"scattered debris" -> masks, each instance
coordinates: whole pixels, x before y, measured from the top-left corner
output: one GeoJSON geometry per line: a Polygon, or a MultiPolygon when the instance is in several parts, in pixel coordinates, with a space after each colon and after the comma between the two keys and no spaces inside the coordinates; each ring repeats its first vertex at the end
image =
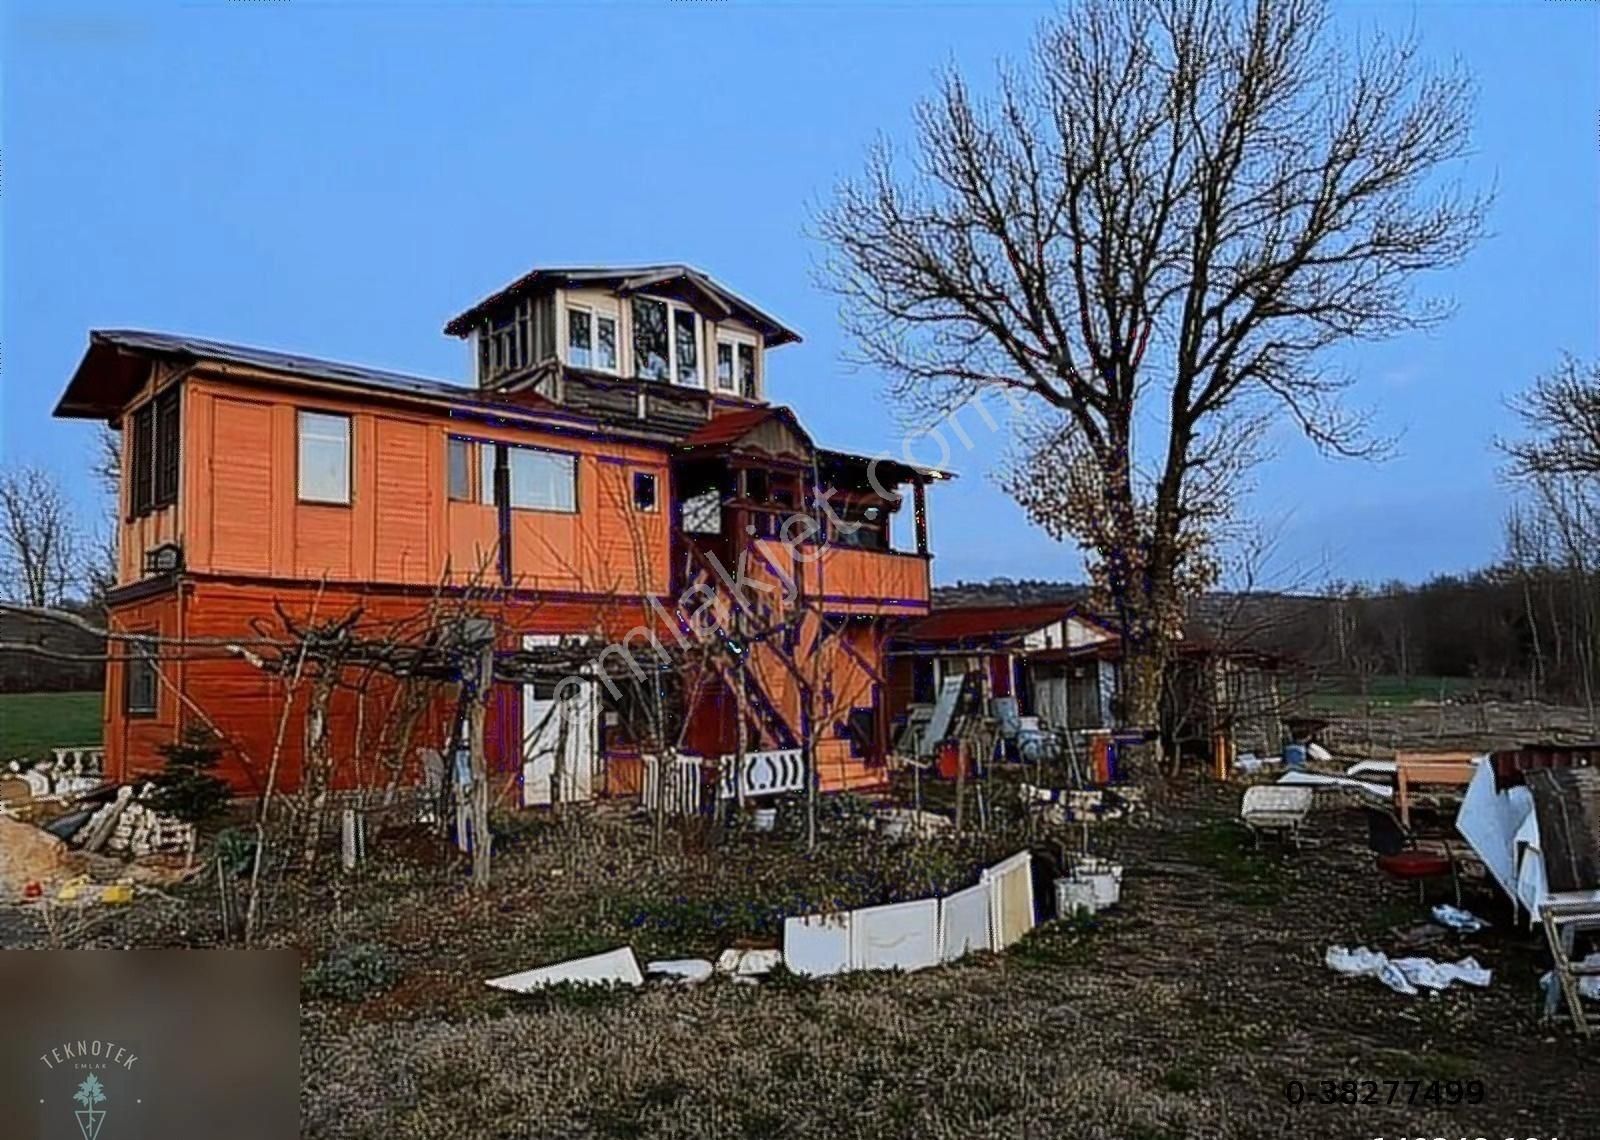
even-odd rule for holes
{"type": "Polygon", "coordinates": [[[886,809],[878,813],[880,833],[887,839],[924,838],[953,831],[954,825],[951,819],[938,813],[908,809],[886,809]]]}
{"type": "Polygon", "coordinates": [[[1329,968],[1347,976],[1374,976],[1395,992],[1413,996],[1419,992],[1419,987],[1432,990],[1444,990],[1457,981],[1482,988],[1490,984],[1492,973],[1469,956],[1454,963],[1441,963],[1429,958],[1415,957],[1392,959],[1381,952],[1370,950],[1363,946],[1351,950],[1341,946],[1330,946],[1325,955],[1325,962],[1329,968]]]}
{"type": "MultiPolygon", "coordinates": [[[[1600,1002],[1600,974],[1588,974],[1577,979],[1576,988],[1581,998],[1585,1000],[1600,1002]]],[[[1583,969],[1600,971],[1600,951],[1596,951],[1581,960],[1572,964],[1583,969]]],[[[1543,991],[1548,995],[1559,986],[1555,971],[1551,970],[1542,975],[1540,984],[1543,991]]]]}
{"type": "Polygon", "coordinates": [[[782,962],[782,951],[775,949],[734,948],[723,951],[715,965],[716,972],[744,977],[759,977],[768,974],[782,962]]]}
{"type": "Polygon", "coordinates": [[[645,967],[645,973],[681,985],[690,986],[699,984],[712,977],[714,970],[713,963],[704,959],[678,959],[674,960],[659,960],[648,962],[645,967]]]}
{"type": "Polygon", "coordinates": [[[1462,933],[1474,933],[1487,928],[1489,923],[1468,911],[1446,904],[1440,904],[1433,907],[1431,912],[1434,920],[1441,925],[1462,933]]]}
{"type": "Polygon", "coordinates": [[[1275,833],[1298,845],[1300,830],[1309,814],[1314,801],[1312,788],[1265,784],[1250,787],[1245,791],[1240,810],[1241,819],[1251,831],[1258,844],[1262,832],[1275,833]]]}
{"type": "Polygon", "coordinates": [[[557,984],[594,985],[618,984],[632,986],[642,986],[643,978],[632,949],[625,946],[601,954],[566,961],[488,980],[484,983],[493,988],[519,993],[528,993],[557,984]]]}

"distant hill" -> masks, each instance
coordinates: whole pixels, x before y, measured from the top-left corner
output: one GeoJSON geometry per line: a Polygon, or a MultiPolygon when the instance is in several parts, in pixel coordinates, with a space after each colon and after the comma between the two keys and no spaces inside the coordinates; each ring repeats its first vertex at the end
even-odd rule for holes
{"type": "MultiPolygon", "coordinates": [[[[22,651],[0,651],[0,693],[100,690],[103,686],[104,666],[100,660],[65,660],[22,651]]],[[[37,645],[54,653],[93,658],[105,653],[104,639],[67,623],[40,617],[0,612],[0,642],[37,645]]],[[[99,620],[99,614],[86,614],[93,620],[99,620]]]]}
{"type": "Polygon", "coordinates": [[[933,588],[933,604],[939,607],[970,605],[1012,605],[1021,606],[1059,602],[1066,604],[1087,600],[1090,587],[1080,584],[1030,579],[995,578],[985,582],[962,582],[933,588]]]}

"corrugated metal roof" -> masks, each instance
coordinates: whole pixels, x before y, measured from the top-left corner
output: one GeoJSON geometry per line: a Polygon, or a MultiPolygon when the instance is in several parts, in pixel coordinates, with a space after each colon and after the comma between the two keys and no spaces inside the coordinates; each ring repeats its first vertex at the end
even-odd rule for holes
{"type": "Polygon", "coordinates": [[[335,383],[346,383],[363,387],[378,387],[427,395],[472,399],[479,389],[461,384],[270,349],[233,344],[185,335],[133,330],[96,330],[91,333],[91,342],[98,340],[124,348],[213,360],[295,374],[335,383]]]}

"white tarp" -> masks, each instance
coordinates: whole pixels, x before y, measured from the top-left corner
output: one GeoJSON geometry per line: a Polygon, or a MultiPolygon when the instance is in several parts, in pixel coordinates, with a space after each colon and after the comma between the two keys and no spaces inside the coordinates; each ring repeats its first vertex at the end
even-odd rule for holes
{"type": "Polygon", "coordinates": [[[952,962],[972,952],[993,950],[993,937],[991,929],[991,903],[992,885],[986,881],[947,896],[940,900],[940,957],[943,962],[952,962]]]}
{"type": "Polygon", "coordinates": [[[526,993],[557,984],[570,983],[582,985],[609,984],[642,985],[643,978],[631,947],[621,947],[601,954],[567,961],[487,980],[486,984],[494,988],[515,992],[526,993]]]}
{"type": "Polygon", "coordinates": [[[1530,790],[1522,784],[1497,792],[1493,764],[1480,761],[1469,784],[1456,820],[1456,828],[1504,891],[1527,910],[1531,924],[1547,894],[1536,815],[1530,790]]]}
{"type": "Polygon", "coordinates": [[[1490,984],[1493,974],[1470,957],[1451,963],[1441,963],[1432,959],[1419,957],[1391,959],[1385,954],[1362,947],[1349,950],[1341,946],[1330,946],[1325,955],[1325,962],[1328,967],[1347,976],[1374,976],[1388,987],[1402,994],[1416,995],[1420,988],[1444,990],[1457,981],[1482,988],[1490,984]]]}
{"type": "Polygon", "coordinates": [[[865,970],[896,969],[911,971],[937,965],[939,960],[938,925],[939,901],[936,897],[863,909],[852,912],[851,929],[851,957],[853,968],[865,970]]]}
{"type": "Polygon", "coordinates": [[[791,973],[806,976],[827,976],[848,971],[851,967],[852,912],[842,912],[786,918],[784,926],[783,947],[783,962],[791,973]]]}

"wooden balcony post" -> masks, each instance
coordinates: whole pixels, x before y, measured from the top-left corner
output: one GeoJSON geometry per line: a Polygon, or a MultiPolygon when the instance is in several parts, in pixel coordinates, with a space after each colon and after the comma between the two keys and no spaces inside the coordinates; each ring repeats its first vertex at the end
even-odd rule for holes
{"type": "Polygon", "coordinates": [[[929,552],[926,507],[925,481],[919,478],[914,480],[914,522],[917,554],[927,556],[929,552]]]}

